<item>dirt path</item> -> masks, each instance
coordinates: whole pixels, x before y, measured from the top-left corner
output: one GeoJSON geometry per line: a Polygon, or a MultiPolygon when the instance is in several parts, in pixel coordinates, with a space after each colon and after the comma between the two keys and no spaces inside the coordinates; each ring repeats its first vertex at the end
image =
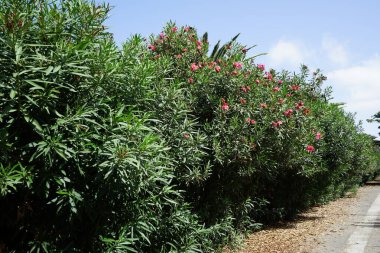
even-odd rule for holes
{"type": "Polygon", "coordinates": [[[297,221],[283,223],[276,227],[266,229],[250,235],[246,240],[244,245],[241,249],[236,251],[227,250],[224,252],[249,253],[259,253],[263,252],[268,253],[322,253],[331,252],[358,253],[362,252],[369,253],[380,253],[380,217],[378,212],[380,208],[380,177],[374,185],[368,185],[360,188],[356,194],[347,198],[342,198],[323,206],[315,207],[308,211],[299,215],[297,221]]]}
{"type": "Polygon", "coordinates": [[[355,199],[355,203],[349,207],[349,215],[341,221],[333,224],[333,229],[340,232],[338,233],[333,233],[322,236],[319,239],[321,245],[311,252],[316,253],[323,253],[327,252],[336,253],[380,253],[380,177],[376,184],[362,188],[355,199]]]}

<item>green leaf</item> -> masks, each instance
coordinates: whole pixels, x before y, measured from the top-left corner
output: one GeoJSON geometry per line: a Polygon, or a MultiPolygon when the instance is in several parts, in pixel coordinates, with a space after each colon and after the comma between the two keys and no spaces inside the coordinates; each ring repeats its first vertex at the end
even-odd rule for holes
{"type": "Polygon", "coordinates": [[[37,131],[38,129],[41,133],[43,130],[41,126],[37,120],[33,119],[32,122],[32,124],[36,127],[37,131]]]}
{"type": "Polygon", "coordinates": [[[15,48],[16,59],[16,63],[20,63],[19,62],[21,58],[22,52],[23,54],[23,49],[21,45],[18,43],[16,43],[15,48]]]}
{"type": "Polygon", "coordinates": [[[54,68],[52,67],[54,66],[49,66],[46,70],[45,74],[48,75],[52,72],[54,68]]]}
{"type": "Polygon", "coordinates": [[[17,92],[16,91],[12,89],[10,92],[10,98],[13,99],[15,98],[13,97],[15,97],[17,92]]]}
{"type": "Polygon", "coordinates": [[[36,80],[26,80],[24,81],[33,86],[33,87],[29,89],[31,90],[45,90],[45,88],[39,85],[34,81],[36,80]]]}

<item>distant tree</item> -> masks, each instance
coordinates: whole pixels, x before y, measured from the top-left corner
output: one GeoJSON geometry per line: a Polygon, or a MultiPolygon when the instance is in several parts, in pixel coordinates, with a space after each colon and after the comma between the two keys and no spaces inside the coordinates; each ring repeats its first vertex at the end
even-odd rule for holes
{"type": "MultiPolygon", "coordinates": [[[[372,119],[369,119],[368,122],[375,122],[380,123],[380,111],[378,112],[374,115],[373,114],[372,119]]],[[[378,128],[380,129],[380,125],[378,128]]],[[[380,136],[380,131],[379,134],[380,136]]]]}

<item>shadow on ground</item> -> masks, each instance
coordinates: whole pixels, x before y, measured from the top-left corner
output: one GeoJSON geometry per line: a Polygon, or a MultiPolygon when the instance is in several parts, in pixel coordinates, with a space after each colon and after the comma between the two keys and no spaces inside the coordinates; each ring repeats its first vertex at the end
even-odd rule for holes
{"type": "Polygon", "coordinates": [[[376,177],[374,180],[368,181],[364,184],[369,185],[380,185],[380,176],[376,177]]]}

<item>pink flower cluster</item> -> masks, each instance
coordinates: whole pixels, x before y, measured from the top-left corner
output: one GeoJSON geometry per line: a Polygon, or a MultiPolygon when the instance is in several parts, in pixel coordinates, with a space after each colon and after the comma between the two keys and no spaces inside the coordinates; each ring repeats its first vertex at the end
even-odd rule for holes
{"type": "Polygon", "coordinates": [[[246,93],[252,88],[249,86],[242,86],[241,89],[244,93],[246,93]]]}
{"type": "Polygon", "coordinates": [[[199,41],[196,41],[198,51],[199,50],[203,49],[202,48],[202,42],[198,40],[199,41]]]}
{"type": "Polygon", "coordinates": [[[293,110],[291,109],[286,110],[283,114],[284,114],[284,116],[288,117],[288,118],[292,116],[293,112],[293,110]]]}
{"type": "Polygon", "coordinates": [[[304,106],[304,102],[303,101],[299,101],[298,104],[297,102],[295,106],[296,110],[298,110],[302,107],[304,106]]]}
{"type": "Polygon", "coordinates": [[[258,64],[257,66],[260,70],[264,71],[265,69],[265,65],[263,64],[258,64]]]}
{"type": "Polygon", "coordinates": [[[239,62],[234,62],[233,65],[233,67],[237,69],[241,69],[243,66],[243,64],[239,62]]]}
{"type": "Polygon", "coordinates": [[[199,69],[199,67],[196,63],[192,63],[190,69],[192,72],[193,72],[199,69]]]}
{"type": "Polygon", "coordinates": [[[248,117],[248,118],[245,119],[245,123],[246,122],[249,124],[256,124],[256,121],[255,120],[248,117]]]}
{"type": "Polygon", "coordinates": [[[271,123],[273,127],[278,127],[284,123],[280,120],[276,122],[273,122],[271,123]]]}
{"type": "Polygon", "coordinates": [[[297,91],[300,90],[300,86],[298,85],[292,85],[291,88],[293,91],[297,91]]]}
{"type": "Polygon", "coordinates": [[[315,150],[314,146],[310,145],[309,144],[306,148],[306,151],[310,153],[315,151],[315,150]]]}
{"type": "Polygon", "coordinates": [[[265,72],[265,78],[266,78],[270,81],[274,80],[273,79],[273,77],[271,73],[269,72],[265,72]]]}
{"type": "Polygon", "coordinates": [[[220,99],[222,100],[222,103],[221,110],[225,111],[229,110],[229,106],[225,100],[224,98],[220,99]]]}

